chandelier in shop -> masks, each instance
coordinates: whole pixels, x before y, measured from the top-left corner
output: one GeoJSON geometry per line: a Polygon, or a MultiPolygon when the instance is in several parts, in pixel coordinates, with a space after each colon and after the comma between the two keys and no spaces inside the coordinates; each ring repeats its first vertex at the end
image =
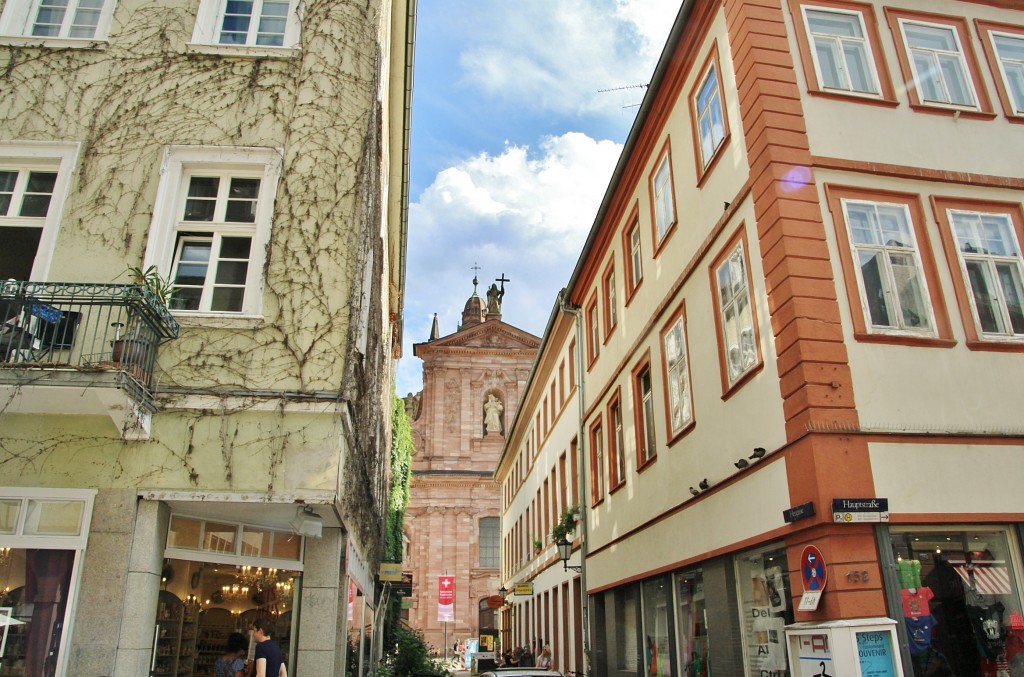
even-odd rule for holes
{"type": "Polygon", "coordinates": [[[11,548],[7,547],[2,547],[0,550],[0,566],[7,564],[10,558],[11,552],[11,548]]]}
{"type": "Polygon", "coordinates": [[[239,583],[254,589],[264,589],[272,587],[277,583],[278,573],[278,569],[274,568],[269,568],[246,566],[239,566],[237,569],[236,578],[239,583]]]}

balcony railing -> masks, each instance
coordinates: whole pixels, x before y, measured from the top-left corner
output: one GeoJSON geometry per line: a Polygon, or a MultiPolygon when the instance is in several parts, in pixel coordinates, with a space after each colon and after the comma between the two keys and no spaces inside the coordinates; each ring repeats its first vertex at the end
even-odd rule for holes
{"type": "Polygon", "coordinates": [[[163,303],[145,285],[36,282],[10,281],[0,283],[0,384],[114,385],[121,388],[147,411],[153,412],[153,373],[159,345],[179,336],[180,327],[163,303]],[[114,374],[114,380],[102,378],[103,374],[114,374]]]}

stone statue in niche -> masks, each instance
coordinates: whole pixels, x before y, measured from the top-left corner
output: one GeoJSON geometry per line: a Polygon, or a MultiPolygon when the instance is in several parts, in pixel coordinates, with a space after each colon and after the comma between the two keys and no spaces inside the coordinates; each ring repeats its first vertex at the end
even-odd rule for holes
{"type": "Polygon", "coordinates": [[[486,433],[493,433],[502,434],[501,415],[504,408],[502,402],[493,394],[489,394],[486,401],[483,406],[485,416],[484,420],[485,430],[486,433]]]}

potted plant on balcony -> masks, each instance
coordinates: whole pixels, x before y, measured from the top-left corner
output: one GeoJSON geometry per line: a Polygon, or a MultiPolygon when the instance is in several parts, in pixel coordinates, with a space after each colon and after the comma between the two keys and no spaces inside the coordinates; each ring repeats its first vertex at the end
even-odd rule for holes
{"type": "Polygon", "coordinates": [[[535,555],[539,555],[543,547],[543,541],[538,538],[533,539],[533,543],[535,555]]]}
{"type": "Polygon", "coordinates": [[[554,526],[550,535],[553,543],[557,543],[563,539],[568,540],[568,536],[575,533],[580,513],[580,507],[578,504],[568,507],[562,514],[559,520],[554,526]]]}
{"type": "MultiPolygon", "coordinates": [[[[129,316],[127,326],[122,321],[116,321],[111,324],[115,331],[114,338],[111,342],[112,349],[110,363],[128,369],[136,378],[144,381],[149,368],[149,352],[152,348],[153,341],[142,335],[142,327],[137,317],[129,316]]],[[[133,265],[126,270],[133,283],[144,286],[165,306],[169,307],[174,290],[172,282],[161,275],[156,265],[151,265],[145,269],[133,265]]]]}

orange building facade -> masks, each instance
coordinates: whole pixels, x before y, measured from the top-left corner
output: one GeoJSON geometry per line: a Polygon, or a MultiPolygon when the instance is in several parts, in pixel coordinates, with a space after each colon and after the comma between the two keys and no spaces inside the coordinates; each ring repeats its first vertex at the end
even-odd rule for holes
{"type": "Polygon", "coordinates": [[[1010,1],[860,2],[841,0],[687,0],[682,7],[581,256],[558,303],[495,477],[504,487],[502,583],[536,581],[534,596],[579,580],[587,631],[579,638],[591,675],[793,675],[783,630],[794,623],[891,618],[896,632],[891,674],[1024,675],[1024,606],[1021,599],[1024,445],[1018,404],[1024,400],[1024,178],[1024,7],[1010,1]],[[550,545],[550,525],[559,515],[543,486],[566,452],[577,465],[582,527],[574,536],[579,574],[566,573],[550,545]],[[574,423],[548,427],[545,395],[558,385],[561,359],[574,361],[569,410],[581,412],[574,423]],[[827,583],[816,610],[798,610],[805,587],[801,567],[808,545],[826,562],[827,583]],[[544,541],[544,552],[522,558],[535,537],[544,541]]]}

